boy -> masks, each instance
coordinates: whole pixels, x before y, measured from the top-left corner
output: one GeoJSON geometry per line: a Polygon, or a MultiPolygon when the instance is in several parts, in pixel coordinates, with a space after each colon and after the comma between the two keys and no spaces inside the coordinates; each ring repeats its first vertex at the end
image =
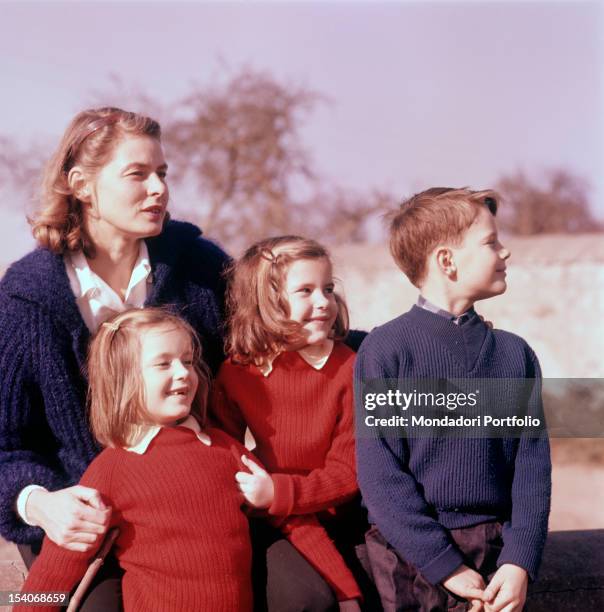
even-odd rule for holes
{"type": "MultiPolygon", "coordinates": [[[[551,486],[551,468],[547,436],[524,435],[504,438],[418,437],[411,435],[368,435],[364,419],[357,419],[357,457],[359,485],[373,526],[366,536],[367,554],[385,610],[455,610],[522,611],[529,577],[534,581],[546,538],[551,486]]],[[[495,192],[433,187],[404,201],[391,222],[390,247],[394,260],[422,294],[410,311],[372,331],[363,343],[357,357],[355,372],[357,405],[362,406],[362,384],[375,379],[535,379],[527,408],[540,415],[540,369],[536,356],[524,340],[507,332],[490,329],[473,310],[473,302],[501,294],[506,290],[505,269],[510,252],[499,242],[495,220],[497,205],[495,192]]]]}

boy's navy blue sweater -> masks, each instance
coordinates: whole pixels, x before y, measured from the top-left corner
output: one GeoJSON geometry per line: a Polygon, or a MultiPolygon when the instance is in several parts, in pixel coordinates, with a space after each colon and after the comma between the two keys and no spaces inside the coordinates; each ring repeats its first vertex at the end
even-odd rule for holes
{"type": "MultiPolygon", "coordinates": [[[[362,419],[357,419],[357,464],[359,485],[372,522],[403,558],[415,565],[431,583],[442,582],[464,562],[449,534],[449,529],[467,527],[489,521],[502,521],[504,545],[497,564],[512,563],[526,569],[532,579],[536,576],[546,538],[551,492],[551,465],[547,436],[497,439],[435,437],[424,438],[368,436],[362,419]]],[[[375,379],[536,378],[527,409],[529,414],[541,414],[540,368],[535,354],[523,339],[508,332],[489,329],[475,313],[464,324],[458,325],[439,315],[415,306],[410,311],[372,331],[360,347],[355,368],[355,388],[358,402],[362,383],[375,379]]]]}
{"type": "MultiPolygon", "coordinates": [[[[65,270],[63,257],[44,249],[37,249],[10,266],[0,284],[0,533],[7,539],[20,543],[32,543],[43,538],[42,530],[23,523],[14,511],[14,502],[22,488],[33,482],[54,491],[75,484],[99,450],[89,430],[85,405],[87,382],[83,374],[90,334],[81,316],[65,270]]],[[[153,282],[146,302],[148,306],[169,306],[184,317],[200,333],[206,361],[216,370],[223,358],[221,329],[224,294],[223,270],[229,259],[219,247],[200,237],[200,230],[192,224],[170,221],[160,236],[146,240],[152,268],[153,282]]]]}

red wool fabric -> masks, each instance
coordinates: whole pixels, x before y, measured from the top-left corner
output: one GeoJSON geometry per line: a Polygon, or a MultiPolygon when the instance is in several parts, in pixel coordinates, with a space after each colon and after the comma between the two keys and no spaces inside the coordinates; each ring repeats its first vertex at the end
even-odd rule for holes
{"type": "Polygon", "coordinates": [[[256,440],[254,452],[273,477],[275,488],[274,502],[268,511],[273,520],[292,543],[329,583],[340,601],[361,596],[358,584],[320,522],[320,513],[350,500],[358,491],[355,467],[353,423],[353,368],[355,353],[343,344],[336,343],[326,364],[319,370],[314,369],[295,351],[280,353],[273,362],[273,370],[266,378],[255,365],[242,366],[228,360],[222,365],[213,389],[211,404],[213,415],[223,429],[242,442],[247,425],[256,440]]]}
{"type": "MultiPolygon", "coordinates": [[[[251,569],[251,549],[247,519],[241,508],[243,500],[235,481],[235,472],[244,469],[239,459],[246,449],[226,434],[216,429],[206,430],[212,441],[211,447],[203,444],[192,430],[181,427],[161,429],[143,456],[120,449],[105,449],[91,464],[83,476],[80,484],[99,490],[107,504],[113,508],[112,525],[119,527],[120,533],[114,551],[125,572],[122,582],[124,609],[134,611],[180,612],[184,610],[241,611],[252,610],[251,569]]],[[[45,537],[41,554],[34,564],[23,587],[23,591],[71,591],[82,577],[93,554],[71,552],[57,546],[45,537]]],[[[31,607],[32,612],[59,608],[31,607]]]]}

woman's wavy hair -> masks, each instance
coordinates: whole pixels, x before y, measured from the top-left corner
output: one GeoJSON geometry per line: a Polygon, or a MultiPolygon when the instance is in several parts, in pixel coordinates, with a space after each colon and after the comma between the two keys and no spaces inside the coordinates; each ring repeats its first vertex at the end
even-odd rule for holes
{"type": "Polygon", "coordinates": [[[141,362],[141,335],[152,328],[174,328],[184,331],[191,339],[194,367],[198,377],[198,388],[192,404],[191,413],[197,417],[201,425],[205,425],[209,378],[209,371],[202,359],[201,345],[195,331],[185,320],[163,308],[130,309],[102,324],[90,345],[87,364],[89,381],[88,404],[91,432],[102,446],[123,447],[134,445],[143,432],[142,426],[147,416],[141,362]]]}
{"type": "MultiPolygon", "coordinates": [[[[227,329],[226,352],[238,363],[261,363],[272,355],[304,344],[305,337],[300,324],[290,319],[290,310],[284,288],[287,271],[290,265],[297,260],[330,259],[328,251],[316,241],[293,235],[266,238],[250,246],[240,259],[232,265],[228,273],[229,282],[227,296],[227,329]]],[[[337,315],[333,329],[333,340],[344,339],[348,331],[349,320],[347,307],[341,296],[336,293],[337,315]]]]}
{"type": "Polygon", "coordinates": [[[108,163],[117,144],[127,136],[146,136],[161,140],[161,129],[158,122],[146,116],[114,107],[84,110],[74,117],[64,133],[57,149],[46,165],[43,174],[38,210],[28,219],[34,237],[40,246],[59,254],[71,251],[83,250],[89,256],[94,255],[94,248],[84,229],[83,204],[74,193],[68,179],[69,172],[75,165],[80,166],[88,177],[94,177],[102,167],[108,163]]]}

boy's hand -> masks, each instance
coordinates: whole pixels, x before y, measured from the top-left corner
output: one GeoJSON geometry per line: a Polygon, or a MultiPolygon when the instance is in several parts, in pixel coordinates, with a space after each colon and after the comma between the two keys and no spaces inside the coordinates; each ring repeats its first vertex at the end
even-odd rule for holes
{"type": "Polygon", "coordinates": [[[484,592],[485,584],[481,575],[477,572],[464,565],[462,565],[442,583],[446,589],[459,596],[472,602],[471,612],[477,612],[483,609],[482,604],[484,597],[484,592]]]}
{"type": "Polygon", "coordinates": [[[256,508],[267,508],[272,504],[274,497],[274,486],[272,477],[262,468],[244,454],[241,458],[243,464],[249,469],[251,473],[243,472],[237,472],[235,476],[238,483],[239,488],[243,494],[246,501],[252,506],[256,508]]]}
{"type": "Polygon", "coordinates": [[[512,564],[503,564],[497,571],[491,580],[484,594],[485,608],[488,612],[520,612],[523,608],[526,598],[528,582],[528,573],[522,568],[512,564]]]}

